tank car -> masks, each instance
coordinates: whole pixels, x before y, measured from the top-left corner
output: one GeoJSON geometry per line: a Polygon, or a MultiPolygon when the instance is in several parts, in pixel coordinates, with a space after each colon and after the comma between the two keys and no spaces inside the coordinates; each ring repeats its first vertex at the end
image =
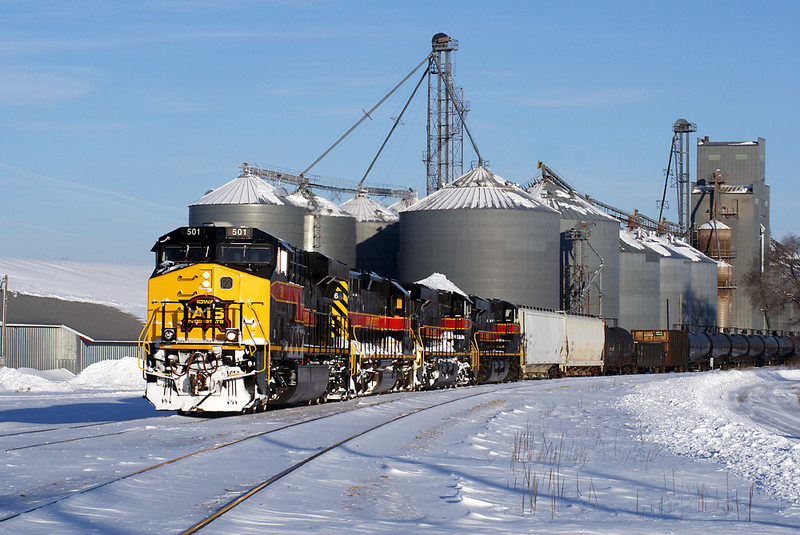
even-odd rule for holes
{"type": "Polygon", "coordinates": [[[605,326],[605,333],[604,358],[604,366],[606,373],[633,373],[635,370],[635,350],[634,342],[630,332],[620,327],[613,327],[605,326]]]}

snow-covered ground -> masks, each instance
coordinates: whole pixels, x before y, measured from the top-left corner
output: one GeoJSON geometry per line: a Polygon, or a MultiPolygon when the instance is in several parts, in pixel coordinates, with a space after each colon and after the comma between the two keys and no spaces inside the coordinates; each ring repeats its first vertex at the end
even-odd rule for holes
{"type": "Polygon", "coordinates": [[[298,533],[312,530],[347,533],[797,533],[800,523],[800,369],[780,368],[698,373],[562,379],[372,397],[317,406],[288,408],[255,415],[208,419],[157,414],[141,396],[144,387],[134,358],[94,365],[75,378],[64,373],[0,369],[0,519],[21,509],[153,464],[280,425],[334,412],[330,418],[239,443],[233,453],[222,447],[1,522],[0,533],[175,533],[187,528],[241,492],[276,474],[287,463],[319,450],[314,442],[364,430],[367,422],[443,400],[452,403],[415,414],[360,437],[316,459],[246,501],[202,530],[206,533],[298,533]],[[94,427],[96,422],[144,418],[94,427]]]}
{"type": "Polygon", "coordinates": [[[98,303],[114,307],[144,320],[146,316],[147,282],[154,267],[93,263],[86,263],[63,260],[39,260],[2,257],[0,261],[0,276],[8,274],[8,290],[36,296],[58,298],[70,301],[80,301],[98,303]]]}

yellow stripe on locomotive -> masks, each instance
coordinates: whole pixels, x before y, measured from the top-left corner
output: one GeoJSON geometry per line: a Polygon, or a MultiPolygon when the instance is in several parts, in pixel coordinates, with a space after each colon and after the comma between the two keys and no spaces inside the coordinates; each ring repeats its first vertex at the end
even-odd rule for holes
{"type": "Polygon", "coordinates": [[[264,345],[268,336],[270,281],[216,264],[196,264],[151,277],[148,286],[148,315],[150,319],[146,339],[150,341],[159,341],[163,344],[194,344],[202,346],[212,344],[264,345]]]}

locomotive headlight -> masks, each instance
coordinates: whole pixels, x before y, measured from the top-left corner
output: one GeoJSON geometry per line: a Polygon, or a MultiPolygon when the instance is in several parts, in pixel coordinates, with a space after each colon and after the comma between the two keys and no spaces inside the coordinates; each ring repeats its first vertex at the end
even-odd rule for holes
{"type": "Polygon", "coordinates": [[[228,342],[234,342],[238,341],[239,336],[239,332],[238,329],[226,329],[225,334],[225,340],[228,342]]]}
{"type": "Polygon", "coordinates": [[[162,337],[163,341],[168,342],[170,342],[175,341],[176,337],[176,330],[173,328],[165,328],[162,332],[162,337]]]}

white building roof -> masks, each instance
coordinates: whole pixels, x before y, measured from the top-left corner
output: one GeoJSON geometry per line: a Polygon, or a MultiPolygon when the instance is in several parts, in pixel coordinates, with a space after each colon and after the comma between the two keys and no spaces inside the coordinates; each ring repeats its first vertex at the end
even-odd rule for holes
{"type": "Polygon", "coordinates": [[[399,220],[399,216],[391,210],[379,204],[361,192],[358,195],[342,204],[340,208],[359,222],[395,222],[399,220]]]}
{"type": "Polygon", "coordinates": [[[507,181],[489,171],[482,166],[471,170],[456,180],[404,210],[404,212],[436,210],[481,209],[522,210],[554,211],[535,199],[518,185],[507,181]]]}
{"type": "Polygon", "coordinates": [[[199,199],[189,204],[189,206],[225,204],[259,204],[282,205],[288,204],[285,198],[281,196],[282,190],[278,190],[262,179],[251,174],[244,174],[216,189],[210,191],[199,199]]]}

